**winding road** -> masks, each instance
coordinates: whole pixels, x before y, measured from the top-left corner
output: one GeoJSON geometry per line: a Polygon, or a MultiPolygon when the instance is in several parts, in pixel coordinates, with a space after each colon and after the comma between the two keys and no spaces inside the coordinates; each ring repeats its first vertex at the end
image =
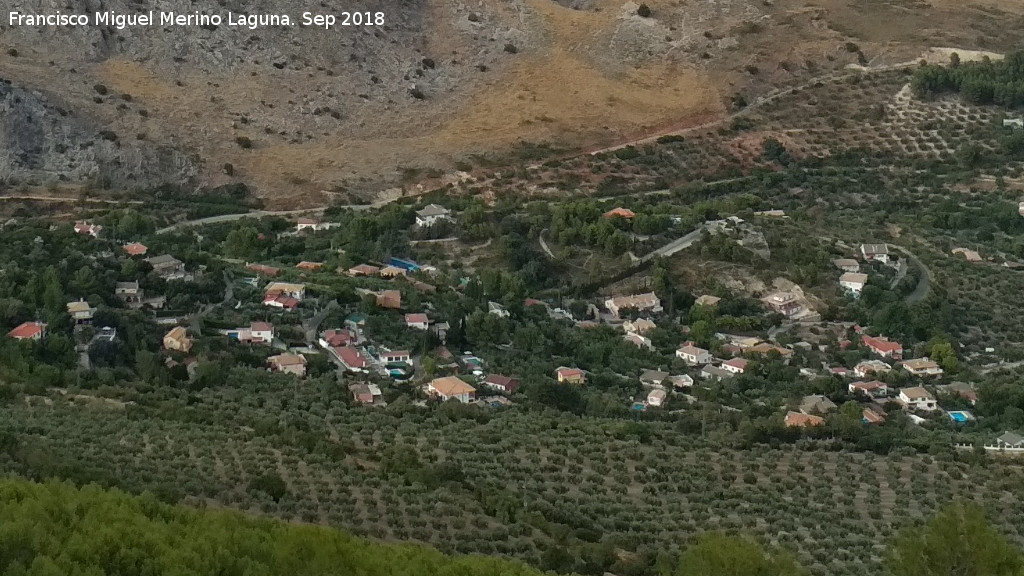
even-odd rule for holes
{"type": "Polygon", "coordinates": [[[925,298],[929,292],[932,279],[932,273],[914,254],[902,246],[896,245],[889,245],[906,256],[915,266],[921,270],[921,275],[913,292],[904,299],[908,303],[913,303],[918,302],[925,298]]]}

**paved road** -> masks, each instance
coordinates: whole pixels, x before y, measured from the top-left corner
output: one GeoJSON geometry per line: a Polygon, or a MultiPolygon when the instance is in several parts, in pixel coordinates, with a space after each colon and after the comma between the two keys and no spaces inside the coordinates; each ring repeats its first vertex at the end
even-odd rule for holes
{"type": "Polygon", "coordinates": [[[542,249],[551,259],[556,259],[556,257],[549,247],[544,238],[544,234],[549,230],[546,228],[539,233],[539,242],[542,249]]]}
{"type": "MultiPolygon", "coordinates": [[[[215,216],[180,222],[156,231],[157,235],[187,227],[234,221],[245,218],[260,218],[270,216],[291,216],[295,215],[323,213],[329,206],[321,206],[312,208],[280,211],[274,211],[256,210],[247,212],[215,216]]],[[[409,196],[386,199],[368,204],[334,206],[334,208],[358,211],[376,209],[409,196]]]]}
{"type": "Polygon", "coordinates": [[[701,233],[705,228],[704,224],[696,229],[656,250],[640,258],[640,263],[646,262],[656,257],[666,257],[671,256],[689,247],[701,237],[701,233]]]}
{"type": "Polygon", "coordinates": [[[225,296],[220,304],[209,303],[203,309],[187,317],[186,321],[193,330],[198,334],[202,334],[202,322],[203,318],[219,305],[226,306],[234,297],[233,277],[228,270],[224,270],[222,276],[225,286],[225,296]]]}
{"type": "Polygon", "coordinates": [[[914,291],[905,298],[906,303],[914,303],[922,300],[929,292],[932,279],[932,273],[914,254],[902,246],[894,245],[890,245],[903,254],[921,270],[921,275],[914,291]]]}
{"type": "Polygon", "coordinates": [[[320,207],[311,209],[280,211],[264,211],[260,210],[241,213],[229,214],[209,217],[180,222],[156,231],[157,235],[173,231],[181,228],[234,221],[245,218],[259,218],[269,216],[283,216],[323,212],[327,207],[320,207]]]}
{"type": "Polygon", "coordinates": [[[312,317],[302,322],[302,326],[304,331],[306,343],[311,346],[315,346],[317,339],[317,334],[319,326],[330,313],[333,310],[338,307],[337,301],[331,300],[323,309],[312,317]]]}
{"type": "Polygon", "coordinates": [[[143,204],[143,201],[135,200],[120,200],[89,198],[65,197],[34,195],[6,195],[0,197],[0,201],[5,200],[29,200],[36,201],[57,202],[78,203],[82,202],[89,203],[97,203],[117,205],[130,204],[134,205],[143,204]]]}

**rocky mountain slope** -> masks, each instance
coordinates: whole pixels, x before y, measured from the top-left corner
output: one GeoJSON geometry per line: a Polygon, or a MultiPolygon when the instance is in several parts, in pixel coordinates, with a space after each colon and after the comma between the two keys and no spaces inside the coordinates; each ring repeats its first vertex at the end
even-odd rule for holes
{"type": "Polygon", "coordinates": [[[395,183],[415,168],[446,168],[477,155],[504,154],[517,142],[550,142],[567,148],[614,142],[663,126],[724,114],[737,92],[754,94],[860,60],[872,63],[904,59],[935,43],[1001,49],[1021,40],[1011,33],[1024,25],[1024,6],[1007,0],[900,2],[821,0],[813,5],[799,0],[649,0],[650,16],[638,16],[638,4],[620,0],[355,0],[81,0],[70,4],[53,0],[17,0],[9,9],[30,13],[163,10],[187,13],[288,13],[296,23],[302,12],[383,11],[384,26],[319,28],[147,27],[143,28],[73,27],[43,29],[0,23],[0,76],[6,78],[0,175],[6,182],[99,181],[117,186],[144,186],[163,181],[212,185],[244,180],[274,204],[318,203],[338,194],[376,190],[395,183]],[[900,31],[876,34],[895,19],[914,24],[900,31]]]}

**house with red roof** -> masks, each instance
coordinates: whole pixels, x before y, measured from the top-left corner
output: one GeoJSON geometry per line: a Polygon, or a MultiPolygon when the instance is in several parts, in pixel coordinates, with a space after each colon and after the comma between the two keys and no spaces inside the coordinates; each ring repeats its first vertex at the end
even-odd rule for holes
{"type": "Polygon", "coordinates": [[[77,233],[91,236],[95,238],[98,237],[103,228],[102,226],[83,221],[75,222],[74,231],[77,233]]]}
{"type": "Polygon", "coordinates": [[[581,384],[585,384],[586,380],[585,373],[581,370],[577,368],[560,367],[556,369],[556,376],[559,383],[581,384]]]}
{"type": "Polygon", "coordinates": [[[619,217],[630,220],[635,218],[635,213],[631,210],[621,207],[617,207],[613,209],[608,211],[604,214],[604,218],[611,219],[615,217],[619,217]]]}
{"type": "Polygon", "coordinates": [[[335,330],[333,329],[322,332],[319,341],[320,346],[326,349],[348,346],[352,344],[355,340],[355,336],[351,330],[343,329],[335,330]]]}
{"type": "Polygon", "coordinates": [[[148,252],[148,248],[144,245],[140,243],[135,242],[126,244],[121,248],[130,256],[140,256],[144,255],[148,252]]]}
{"type": "Polygon", "coordinates": [[[9,337],[19,340],[32,340],[39,341],[45,336],[46,324],[38,322],[26,322],[11,330],[8,334],[9,337]]]}
{"type": "Polygon", "coordinates": [[[347,270],[348,275],[355,277],[362,276],[374,276],[378,274],[380,270],[379,267],[364,263],[355,266],[347,270]]]}
{"type": "Polygon", "coordinates": [[[264,305],[283,309],[293,310],[299,307],[300,301],[295,298],[278,291],[271,291],[266,293],[263,302],[264,305]]]}
{"type": "Polygon", "coordinates": [[[483,382],[483,386],[507,394],[513,394],[520,388],[521,384],[519,379],[497,374],[489,374],[483,382]]]}
{"type": "Polygon", "coordinates": [[[734,374],[743,374],[748,364],[748,360],[741,358],[733,358],[722,363],[721,368],[734,374]]]}
{"type": "Polygon", "coordinates": [[[250,263],[252,264],[247,264],[246,268],[257,273],[265,276],[272,277],[276,276],[280,273],[280,269],[275,267],[265,265],[256,263],[250,263]]]}
{"type": "Polygon", "coordinates": [[[429,317],[424,313],[411,313],[405,315],[405,320],[407,327],[423,330],[429,330],[429,317]]]}
{"type": "Polygon", "coordinates": [[[387,364],[402,363],[409,365],[413,364],[411,353],[406,350],[395,350],[391,351],[381,352],[380,357],[381,361],[387,364]]]}
{"type": "Polygon", "coordinates": [[[863,344],[874,353],[880,356],[897,360],[901,360],[903,355],[903,349],[900,343],[895,341],[891,341],[884,337],[874,337],[863,334],[862,339],[863,344]]]}
{"type": "Polygon", "coordinates": [[[340,347],[338,348],[332,348],[331,351],[347,371],[354,372],[364,372],[369,363],[357,349],[350,347],[340,347]]]}
{"type": "Polygon", "coordinates": [[[858,381],[849,384],[848,389],[851,394],[861,392],[870,397],[885,397],[888,393],[888,386],[886,383],[876,380],[872,381],[858,381]]]}
{"type": "Polygon", "coordinates": [[[814,427],[823,425],[825,421],[822,417],[789,410],[784,419],[784,424],[788,427],[814,427]]]}

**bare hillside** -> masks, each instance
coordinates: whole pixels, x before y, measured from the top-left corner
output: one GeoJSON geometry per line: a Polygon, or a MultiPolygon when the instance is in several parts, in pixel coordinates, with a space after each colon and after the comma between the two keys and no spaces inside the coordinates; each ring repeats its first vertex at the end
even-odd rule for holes
{"type": "MultiPolygon", "coordinates": [[[[289,13],[297,24],[301,12],[382,11],[384,26],[317,29],[298,26],[245,29],[188,27],[108,28],[85,27],[41,29],[0,25],[0,74],[47,110],[63,109],[68,129],[39,132],[30,147],[46,152],[31,162],[17,154],[23,138],[9,129],[0,146],[9,151],[0,173],[44,184],[56,178],[79,183],[101,171],[115,187],[164,181],[213,184],[244,180],[274,204],[322,203],[326,192],[371,191],[396,181],[406,168],[447,167],[474,154],[504,153],[514,142],[548,142],[573,149],[618,142],[669,126],[725,114],[737,94],[752,95],[855,62],[873,64],[909,58],[934,44],[1004,50],[1021,40],[1011,32],[1024,26],[1024,6],[1005,0],[909,2],[761,0],[649,0],[650,15],[638,15],[638,4],[619,0],[528,0],[489,1],[419,0],[337,2],[325,0],[87,0],[75,3],[76,12],[172,10],[182,12],[289,13]],[[83,144],[93,150],[82,157],[83,144]]],[[[70,7],[54,0],[26,0],[11,7],[24,12],[66,12],[70,7]]]]}

